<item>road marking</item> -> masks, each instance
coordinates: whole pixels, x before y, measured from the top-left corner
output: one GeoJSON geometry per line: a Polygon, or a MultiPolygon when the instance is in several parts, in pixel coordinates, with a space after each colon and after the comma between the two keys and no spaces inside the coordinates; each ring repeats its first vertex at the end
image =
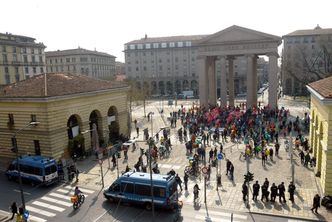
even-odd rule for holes
{"type": "Polygon", "coordinates": [[[46,222],[47,220],[34,216],[29,216],[29,221],[40,222],[46,222]]]}
{"type": "Polygon", "coordinates": [[[171,168],[172,166],[173,165],[165,164],[159,164],[159,167],[162,168],[171,168]]]}
{"type": "Polygon", "coordinates": [[[34,201],[33,203],[32,201],[32,204],[43,207],[54,210],[60,212],[64,211],[66,209],[64,208],[58,207],[50,204],[38,201],[34,201]]]}
{"type": "MultiPolygon", "coordinates": [[[[224,222],[228,222],[230,221],[230,217],[225,218],[219,217],[213,217],[205,215],[196,215],[195,218],[196,219],[207,221],[217,221],[224,222]]],[[[233,222],[241,222],[239,221],[234,221],[233,219],[233,222]]]]}
{"type": "Polygon", "coordinates": [[[306,222],[304,220],[300,220],[288,219],[288,222],[306,222]]]}
{"type": "MultiPolygon", "coordinates": [[[[15,189],[12,191],[20,193],[22,191],[15,189]]],[[[31,193],[27,192],[24,191],[23,193],[27,195],[31,195],[31,193]]]]}
{"type": "MultiPolygon", "coordinates": [[[[214,211],[210,211],[207,213],[214,215],[216,215],[226,217],[231,217],[231,213],[222,212],[214,211]]],[[[233,214],[233,218],[244,219],[242,220],[247,220],[247,216],[238,214],[233,214]]]]}
{"type": "Polygon", "coordinates": [[[47,201],[55,203],[61,205],[68,207],[70,207],[72,204],[69,202],[67,202],[63,201],[48,197],[43,197],[40,199],[47,201]]]}
{"type": "MultiPolygon", "coordinates": [[[[87,193],[91,194],[95,192],[94,190],[91,190],[83,188],[79,188],[83,193],[87,193]]],[[[70,189],[74,189],[76,188],[71,186],[67,185],[69,186],[65,186],[65,188],[70,189]]]]}
{"type": "Polygon", "coordinates": [[[180,169],[182,167],[178,165],[175,165],[171,168],[176,169],[180,169]]]}
{"type": "Polygon", "coordinates": [[[52,217],[57,216],[55,215],[57,214],[53,213],[39,209],[34,207],[28,206],[26,206],[26,209],[32,212],[34,212],[48,217],[52,217]]]}
{"type": "Polygon", "coordinates": [[[53,192],[48,195],[55,197],[56,197],[67,200],[70,200],[70,196],[68,196],[56,193],[53,192]]]}

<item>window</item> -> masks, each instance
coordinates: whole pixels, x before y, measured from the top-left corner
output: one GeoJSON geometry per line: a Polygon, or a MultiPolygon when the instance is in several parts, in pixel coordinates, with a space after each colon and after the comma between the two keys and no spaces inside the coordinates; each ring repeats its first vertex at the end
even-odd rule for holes
{"type": "Polygon", "coordinates": [[[17,67],[15,67],[15,74],[18,75],[19,75],[19,68],[17,67]]]}
{"type": "Polygon", "coordinates": [[[14,125],[14,116],[11,112],[9,115],[8,113],[8,124],[13,125],[14,125]]]}
{"type": "Polygon", "coordinates": [[[135,184],[135,194],[143,196],[149,196],[151,195],[151,191],[150,186],[138,184],[135,184]]]}
{"type": "Polygon", "coordinates": [[[63,61],[61,57],[60,59],[60,63],[63,63],[63,61]]]}
{"type": "Polygon", "coordinates": [[[37,72],[36,71],[36,67],[33,67],[33,73],[36,74],[37,72]]]}
{"type": "Polygon", "coordinates": [[[42,63],[43,61],[43,60],[42,56],[39,56],[39,62],[42,63]]]}
{"type": "Polygon", "coordinates": [[[36,115],[35,114],[31,114],[31,122],[37,122],[36,117],[36,115]]]}
{"type": "Polygon", "coordinates": [[[122,184],[121,182],[121,191],[125,193],[134,193],[134,184],[130,183],[123,182],[122,184]]]}
{"type": "Polygon", "coordinates": [[[28,74],[29,72],[29,68],[27,67],[25,67],[25,74],[28,74]]]}
{"type": "Polygon", "coordinates": [[[146,49],[150,49],[151,48],[151,44],[150,43],[147,43],[146,45],[145,43],[145,47],[146,49]]]}
{"type": "Polygon", "coordinates": [[[173,48],[174,46],[175,48],[175,43],[174,42],[170,42],[169,45],[169,47],[173,48]]]}
{"type": "Polygon", "coordinates": [[[17,47],[13,46],[13,53],[14,53],[18,52],[16,50],[16,48],[17,47]]]}
{"type": "Polygon", "coordinates": [[[72,62],[76,62],[76,58],[72,58],[72,62]]]}
{"type": "Polygon", "coordinates": [[[162,59],[159,59],[159,63],[162,63],[162,59]]]}
{"type": "Polygon", "coordinates": [[[3,63],[7,63],[8,62],[7,57],[7,55],[5,54],[3,54],[3,63]]]}
{"type": "Polygon", "coordinates": [[[40,72],[43,73],[44,73],[44,71],[43,67],[40,67],[40,72]]]}
{"type": "Polygon", "coordinates": [[[166,48],[167,47],[167,43],[161,43],[161,47],[164,48],[166,48]]]}
{"type": "Polygon", "coordinates": [[[59,60],[55,59],[55,63],[59,62],[57,61],[59,60]]]}
{"type": "Polygon", "coordinates": [[[6,84],[10,84],[10,76],[7,72],[7,74],[5,74],[5,80],[6,84]]]}
{"type": "Polygon", "coordinates": [[[27,63],[28,61],[26,54],[25,56],[24,54],[23,59],[24,63],[27,63]]]}
{"type": "Polygon", "coordinates": [[[136,71],[139,71],[139,67],[136,67],[136,71]]]}
{"type": "Polygon", "coordinates": [[[6,52],[6,46],[4,44],[2,47],[2,51],[5,52],[6,52]]]}
{"type": "Polygon", "coordinates": [[[55,165],[51,165],[51,166],[45,168],[45,175],[49,175],[56,172],[57,171],[57,167],[55,165]]]}
{"type": "Polygon", "coordinates": [[[88,62],[88,58],[86,57],[80,57],[80,62],[88,62]]]}
{"type": "Polygon", "coordinates": [[[40,146],[39,140],[34,140],[34,143],[35,155],[41,155],[40,146]]]}
{"type": "Polygon", "coordinates": [[[133,44],[128,47],[132,50],[136,49],[135,48],[135,44],[134,46],[133,44]]]}
{"type": "Polygon", "coordinates": [[[159,69],[159,71],[162,71],[163,68],[160,64],[159,69]]]}
{"type": "Polygon", "coordinates": [[[35,60],[35,56],[32,56],[32,62],[35,63],[36,61],[35,60]]]}
{"type": "Polygon", "coordinates": [[[153,192],[155,197],[159,197],[163,198],[166,197],[166,192],[165,188],[161,187],[158,187],[154,186],[153,188],[153,192]]]}
{"type": "Polygon", "coordinates": [[[139,49],[143,49],[143,44],[138,44],[137,47],[139,49]]]}
{"type": "Polygon", "coordinates": [[[16,74],[15,77],[15,81],[18,82],[20,81],[20,77],[19,74],[16,74]]]}
{"type": "Polygon", "coordinates": [[[153,48],[159,48],[159,43],[153,43],[153,48]]]}
{"type": "Polygon", "coordinates": [[[17,55],[15,54],[13,54],[13,62],[17,62],[17,55]]]}
{"type": "Polygon", "coordinates": [[[178,42],[177,45],[179,47],[183,47],[183,42],[178,42]]]}
{"type": "Polygon", "coordinates": [[[190,47],[191,46],[191,42],[189,41],[186,42],[186,47],[190,47]]]}
{"type": "Polygon", "coordinates": [[[40,54],[42,54],[42,49],[40,47],[38,50],[39,55],[40,54]]]}
{"type": "Polygon", "coordinates": [[[9,74],[9,69],[10,68],[6,67],[3,69],[5,70],[5,74],[9,74]]]}
{"type": "Polygon", "coordinates": [[[145,72],[147,70],[145,66],[144,65],[143,69],[145,72]]]}
{"type": "Polygon", "coordinates": [[[34,54],[34,48],[31,48],[31,54],[34,54]]]}
{"type": "Polygon", "coordinates": [[[22,49],[22,53],[26,53],[26,51],[27,51],[25,47],[23,48],[22,49]]]}
{"type": "Polygon", "coordinates": [[[311,38],[311,42],[314,43],[315,41],[315,37],[313,35],[311,38]]]}

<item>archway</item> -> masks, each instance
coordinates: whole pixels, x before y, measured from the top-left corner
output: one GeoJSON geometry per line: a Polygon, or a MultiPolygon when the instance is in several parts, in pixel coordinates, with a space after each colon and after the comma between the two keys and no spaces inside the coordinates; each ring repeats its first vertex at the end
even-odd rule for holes
{"type": "Polygon", "coordinates": [[[169,95],[173,95],[173,86],[172,82],[168,81],[167,80],[166,87],[166,93],[169,95]]]}
{"type": "Polygon", "coordinates": [[[191,90],[193,91],[194,95],[194,96],[198,96],[198,82],[196,80],[192,80],[191,83],[191,90]]]}
{"type": "Polygon", "coordinates": [[[181,82],[178,80],[176,80],[175,83],[175,90],[177,94],[180,94],[181,92],[181,82]]]}
{"type": "Polygon", "coordinates": [[[80,157],[84,155],[85,148],[84,145],[84,138],[82,134],[81,135],[82,120],[80,116],[76,114],[70,116],[67,122],[68,145],[68,152],[71,157],[80,157]]]}
{"type": "Polygon", "coordinates": [[[111,143],[115,143],[119,138],[120,134],[120,127],[118,121],[118,114],[117,109],[115,106],[111,106],[108,111],[107,120],[109,132],[109,140],[111,143]]]}
{"type": "Polygon", "coordinates": [[[93,149],[97,149],[100,147],[94,147],[96,146],[96,142],[94,138],[94,136],[96,136],[98,140],[99,145],[102,146],[104,143],[103,135],[103,131],[101,121],[101,115],[100,111],[96,110],[94,110],[90,113],[89,120],[89,125],[91,141],[91,146],[93,149]],[[94,126],[95,124],[95,128],[94,130],[94,126]],[[93,131],[96,130],[96,132],[93,131]]]}
{"type": "Polygon", "coordinates": [[[165,93],[165,85],[163,81],[161,81],[158,83],[159,87],[159,91],[161,95],[164,95],[165,93]]]}
{"type": "Polygon", "coordinates": [[[188,90],[189,90],[189,81],[187,80],[183,80],[183,91],[188,90]]]}
{"type": "Polygon", "coordinates": [[[158,92],[157,88],[157,84],[156,81],[152,81],[151,84],[151,93],[152,95],[156,95],[158,92]]]}

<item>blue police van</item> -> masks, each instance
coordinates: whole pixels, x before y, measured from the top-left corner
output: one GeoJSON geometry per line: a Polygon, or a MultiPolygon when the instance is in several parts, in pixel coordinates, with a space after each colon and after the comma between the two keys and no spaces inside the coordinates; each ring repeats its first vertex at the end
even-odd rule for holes
{"type": "MultiPolygon", "coordinates": [[[[131,172],[131,171],[124,174],[115,181],[113,183],[108,189],[104,190],[104,197],[111,202],[115,202],[119,201],[142,205],[148,210],[151,210],[152,206],[151,189],[151,182],[149,173],[137,172],[131,172]]],[[[168,175],[152,174],[153,188],[153,193],[154,205],[159,208],[172,209],[177,202],[177,186],[174,175],[168,175]]]]}
{"type": "Polygon", "coordinates": [[[11,163],[6,172],[6,175],[9,180],[17,180],[19,176],[18,173],[18,162],[20,168],[22,181],[30,183],[31,185],[35,185],[39,184],[48,185],[58,181],[58,175],[57,162],[53,159],[47,157],[39,156],[33,156],[27,155],[29,156],[21,156],[16,159],[11,163]]]}

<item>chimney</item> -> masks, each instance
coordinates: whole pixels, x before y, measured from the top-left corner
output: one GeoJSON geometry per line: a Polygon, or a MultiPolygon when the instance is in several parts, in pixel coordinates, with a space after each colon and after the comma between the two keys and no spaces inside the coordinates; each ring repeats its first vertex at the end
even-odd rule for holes
{"type": "Polygon", "coordinates": [[[147,34],[145,34],[145,41],[147,38],[147,34]]]}

